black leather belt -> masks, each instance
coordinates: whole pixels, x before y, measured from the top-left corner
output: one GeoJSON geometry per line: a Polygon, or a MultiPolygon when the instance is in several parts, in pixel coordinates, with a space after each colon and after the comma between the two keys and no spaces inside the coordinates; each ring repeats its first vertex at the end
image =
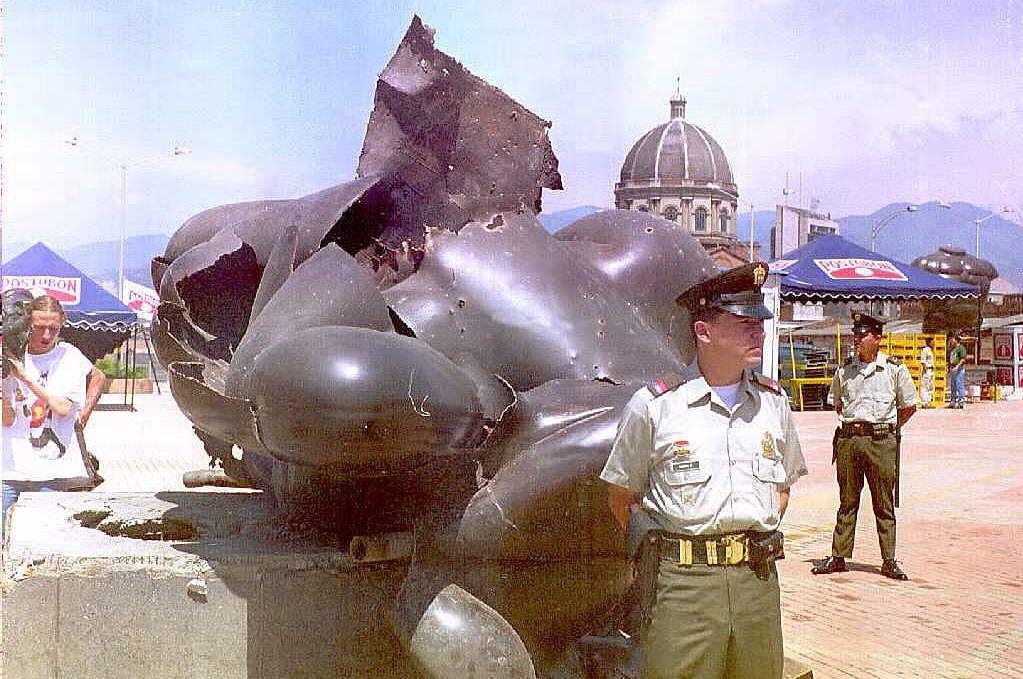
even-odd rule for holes
{"type": "Polygon", "coordinates": [[[895,433],[897,426],[893,423],[874,423],[859,421],[843,422],[840,427],[840,435],[844,437],[855,436],[869,436],[876,437],[895,433]]]}

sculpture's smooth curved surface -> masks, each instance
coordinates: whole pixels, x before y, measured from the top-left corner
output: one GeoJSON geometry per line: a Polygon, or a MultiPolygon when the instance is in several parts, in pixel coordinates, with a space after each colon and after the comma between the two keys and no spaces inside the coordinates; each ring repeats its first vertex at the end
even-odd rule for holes
{"type": "Polygon", "coordinates": [[[480,679],[534,679],[536,675],[529,653],[514,629],[498,612],[456,585],[449,585],[438,593],[417,623],[409,644],[409,651],[430,677],[462,677],[480,679]]]}

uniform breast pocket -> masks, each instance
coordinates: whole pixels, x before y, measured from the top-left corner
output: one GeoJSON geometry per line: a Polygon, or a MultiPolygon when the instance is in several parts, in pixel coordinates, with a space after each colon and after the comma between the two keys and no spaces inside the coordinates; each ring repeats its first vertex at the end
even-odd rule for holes
{"type": "Polygon", "coordinates": [[[684,486],[706,482],[710,477],[710,471],[702,460],[685,457],[675,457],[664,462],[662,472],[667,483],[672,486],[684,486]]]}
{"type": "Polygon", "coordinates": [[[767,458],[760,455],[756,455],[753,461],[753,472],[755,477],[762,482],[779,484],[785,482],[787,478],[787,474],[781,459],[775,459],[767,458]]]}

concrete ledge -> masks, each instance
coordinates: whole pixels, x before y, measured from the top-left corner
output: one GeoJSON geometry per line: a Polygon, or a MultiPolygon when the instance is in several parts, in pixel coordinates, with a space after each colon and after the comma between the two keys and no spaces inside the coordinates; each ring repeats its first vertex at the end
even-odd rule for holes
{"type": "Polygon", "coordinates": [[[66,677],[88,678],[297,677],[416,677],[390,629],[391,603],[408,564],[403,563],[357,566],[345,553],[274,537],[266,503],[258,493],[160,493],[161,495],[57,493],[25,493],[11,512],[11,538],[4,563],[3,626],[5,675],[22,679],[66,677]],[[157,527],[161,518],[179,529],[183,523],[197,526],[201,539],[193,542],[167,542],[119,537],[81,526],[74,514],[93,518],[107,512],[131,532],[140,526],[157,527]]]}

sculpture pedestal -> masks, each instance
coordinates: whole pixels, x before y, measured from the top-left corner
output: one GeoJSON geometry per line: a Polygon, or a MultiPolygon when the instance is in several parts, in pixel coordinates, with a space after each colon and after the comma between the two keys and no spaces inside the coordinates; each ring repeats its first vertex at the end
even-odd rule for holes
{"type": "MultiPolygon", "coordinates": [[[[274,519],[272,505],[260,493],[232,492],[164,492],[156,494],[24,493],[13,508],[2,579],[3,674],[21,679],[72,677],[77,679],[158,678],[384,677],[401,679],[419,677],[391,630],[392,605],[407,568],[407,562],[355,563],[344,549],[331,549],[285,533],[274,519]]],[[[623,677],[616,666],[626,655],[611,650],[582,662],[579,656],[549,674],[557,678],[580,677],[581,664],[600,677],[623,677]]],[[[805,666],[786,660],[785,679],[808,679],[812,675],[805,666]]]]}
{"type": "Polygon", "coordinates": [[[390,628],[391,604],[408,563],[355,564],[345,552],[278,536],[269,503],[260,494],[232,492],[168,492],[156,494],[25,493],[11,513],[11,539],[5,554],[3,589],[4,674],[22,679],[61,677],[91,678],[294,677],[416,677],[390,628]],[[160,533],[189,542],[169,542],[122,535],[157,537],[160,533]]]}

